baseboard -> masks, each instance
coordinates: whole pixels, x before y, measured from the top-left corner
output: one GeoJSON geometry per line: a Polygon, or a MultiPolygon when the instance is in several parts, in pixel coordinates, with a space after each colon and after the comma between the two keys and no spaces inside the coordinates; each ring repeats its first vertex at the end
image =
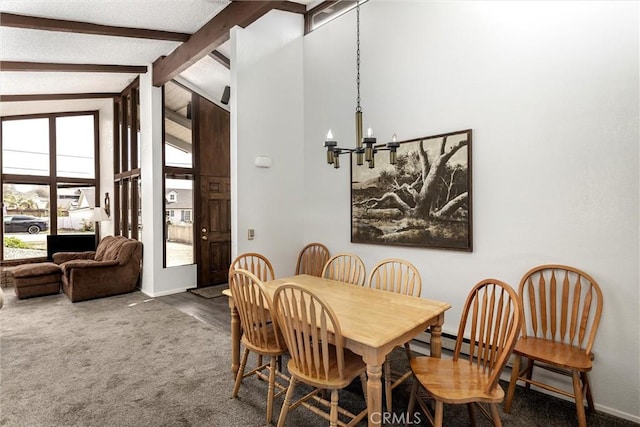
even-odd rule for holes
{"type": "Polygon", "coordinates": [[[597,410],[610,415],[640,424],[640,416],[637,416],[623,412],[613,408],[595,403],[595,406],[597,410]]]}
{"type": "Polygon", "coordinates": [[[169,291],[153,292],[149,292],[142,289],[138,289],[147,296],[154,297],[158,297],[176,294],[178,293],[187,292],[187,290],[192,288],[192,286],[181,288],[180,288],[168,290],[169,291]]]}

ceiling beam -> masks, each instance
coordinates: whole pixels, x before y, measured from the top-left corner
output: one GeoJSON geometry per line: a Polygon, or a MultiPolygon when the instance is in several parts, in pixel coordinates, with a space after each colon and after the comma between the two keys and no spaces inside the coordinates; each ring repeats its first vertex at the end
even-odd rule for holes
{"type": "Polygon", "coordinates": [[[164,111],[165,115],[165,118],[179,125],[188,129],[192,129],[192,121],[186,117],[170,109],[165,107],[164,111]]]}
{"type": "Polygon", "coordinates": [[[217,50],[214,50],[208,54],[211,58],[215,60],[224,66],[228,69],[230,69],[230,59],[223,54],[217,50]]]}
{"type": "Polygon", "coordinates": [[[0,26],[27,29],[76,33],[110,36],[136,38],[169,41],[184,42],[189,39],[190,34],[158,30],[123,27],[112,26],[66,20],[62,20],[20,15],[8,13],[0,13],[0,26]]]}
{"type": "Polygon", "coordinates": [[[10,95],[0,95],[0,102],[9,102],[32,101],[66,100],[86,99],[109,98],[114,98],[121,95],[118,93],[73,93],[71,94],[44,94],[10,95]]]}
{"type": "Polygon", "coordinates": [[[153,86],[161,86],[214,50],[229,39],[229,31],[234,26],[246,27],[273,9],[281,5],[281,1],[233,1],[190,37],[188,41],[179,46],[168,56],[157,59],[153,65],[153,86]]]}
{"type": "Polygon", "coordinates": [[[186,153],[191,153],[193,148],[192,144],[170,134],[165,132],[165,142],[169,145],[177,149],[186,153]]]}
{"type": "Polygon", "coordinates": [[[279,10],[284,11],[301,14],[305,14],[307,12],[306,5],[303,4],[290,1],[284,1],[275,9],[279,10]]]}
{"type": "Polygon", "coordinates": [[[143,74],[147,72],[147,66],[114,65],[100,64],[48,63],[9,61],[0,61],[0,71],[13,71],[54,72],[88,72],[111,73],[124,73],[143,74]]]}

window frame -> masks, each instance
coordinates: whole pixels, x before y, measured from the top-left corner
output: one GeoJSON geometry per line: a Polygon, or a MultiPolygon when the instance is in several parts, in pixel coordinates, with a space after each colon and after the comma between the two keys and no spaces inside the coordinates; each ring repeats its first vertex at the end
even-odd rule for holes
{"type": "Polygon", "coordinates": [[[112,213],[114,224],[114,234],[122,235],[139,241],[139,232],[141,226],[138,213],[141,207],[140,189],[141,171],[140,160],[138,156],[138,134],[140,130],[139,109],[139,78],[137,78],[114,99],[114,142],[113,146],[114,162],[114,208],[112,213]],[[136,128],[132,133],[128,130],[132,128],[136,128]]]}
{"type": "MultiPolygon", "coordinates": [[[[167,179],[180,179],[192,181],[192,209],[195,210],[196,198],[195,163],[194,136],[194,132],[192,127],[191,140],[192,147],[191,156],[191,167],[169,166],[166,163],[166,133],[165,122],[167,118],[165,112],[165,92],[166,94],[165,83],[162,87],[162,154],[163,180],[162,180],[163,208],[165,212],[170,211],[171,215],[165,217],[165,222],[170,219],[174,217],[175,213],[175,209],[170,209],[169,202],[166,196],[166,183],[167,179]]],[[[173,266],[167,266],[167,256],[168,228],[167,224],[165,223],[163,240],[163,268],[169,268],[173,266]]],[[[195,225],[192,231],[192,250],[193,256],[191,264],[182,264],[185,265],[192,265],[197,263],[196,259],[197,245],[195,225]]],[[[172,79],[169,83],[173,84],[188,92],[191,96],[190,102],[193,107],[195,104],[195,95],[193,91],[187,87],[172,79]]],[[[195,109],[192,109],[192,114],[195,115],[195,109]]],[[[192,115],[192,124],[194,123],[192,115]]]]}
{"type": "MultiPolygon", "coordinates": [[[[94,187],[96,195],[100,193],[100,185],[98,177],[100,176],[99,123],[99,111],[95,110],[31,114],[0,117],[0,184],[0,205],[4,206],[4,184],[25,185],[44,185],[49,187],[49,235],[57,235],[58,226],[57,215],[58,206],[57,202],[58,186],[62,184],[75,184],[79,186],[94,187]],[[47,118],[49,122],[49,175],[7,174],[3,173],[3,145],[2,132],[3,124],[8,121],[38,119],[39,118],[47,118]],[[57,176],[57,151],[56,118],[69,116],[92,116],[94,127],[93,131],[94,145],[94,178],[84,178],[57,176]]],[[[42,258],[26,258],[5,260],[4,243],[0,249],[0,264],[11,263],[21,260],[39,260],[42,258]]],[[[0,227],[0,240],[4,242],[4,227],[0,227]]],[[[96,238],[100,237],[99,232],[95,230],[96,238]]]]}

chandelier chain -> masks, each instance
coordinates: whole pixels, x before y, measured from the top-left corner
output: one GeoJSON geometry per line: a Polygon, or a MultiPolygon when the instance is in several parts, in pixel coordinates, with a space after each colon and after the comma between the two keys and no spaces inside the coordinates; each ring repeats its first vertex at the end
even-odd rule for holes
{"type": "Polygon", "coordinates": [[[359,0],[357,0],[356,9],[357,28],[356,41],[356,57],[357,73],[356,77],[357,89],[357,103],[356,112],[361,112],[362,110],[360,104],[361,97],[360,96],[360,9],[359,0]]]}

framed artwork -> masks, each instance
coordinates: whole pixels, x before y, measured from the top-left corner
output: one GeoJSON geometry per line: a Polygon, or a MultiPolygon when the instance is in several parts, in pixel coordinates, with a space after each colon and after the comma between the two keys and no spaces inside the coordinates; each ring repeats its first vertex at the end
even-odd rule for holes
{"type": "Polygon", "coordinates": [[[472,195],[471,164],[472,130],[464,130],[455,132],[401,141],[397,150],[395,164],[391,164],[383,144],[376,146],[375,168],[356,165],[355,155],[351,160],[351,242],[356,243],[409,246],[472,251],[472,195]]]}

